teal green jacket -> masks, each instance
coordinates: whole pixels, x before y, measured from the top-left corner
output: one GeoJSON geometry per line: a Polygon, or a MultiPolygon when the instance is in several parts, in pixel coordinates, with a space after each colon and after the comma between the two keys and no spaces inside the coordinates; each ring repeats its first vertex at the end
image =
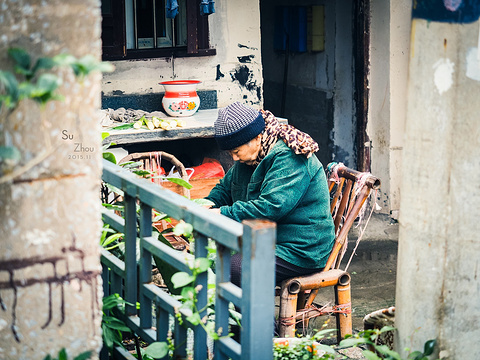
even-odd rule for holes
{"type": "Polygon", "coordinates": [[[221,181],[212,190],[207,198],[215,203],[216,207],[220,207],[221,214],[240,222],[246,219],[267,219],[277,223],[277,239],[275,255],[292,264],[305,268],[319,269],[325,266],[334,241],[334,227],[329,207],[329,195],[325,173],[322,165],[315,155],[307,159],[305,155],[297,155],[280,139],[256,168],[242,163],[236,162],[221,181]]]}

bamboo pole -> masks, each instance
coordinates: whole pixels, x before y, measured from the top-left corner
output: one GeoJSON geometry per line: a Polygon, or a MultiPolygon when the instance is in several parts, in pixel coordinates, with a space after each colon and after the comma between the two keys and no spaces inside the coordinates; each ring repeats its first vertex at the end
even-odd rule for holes
{"type": "MultiPolygon", "coordinates": [[[[337,171],[338,176],[341,177],[352,180],[353,181],[357,181],[359,177],[366,174],[349,168],[345,166],[340,166],[337,171]]],[[[381,182],[378,178],[370,174],[366,177],[365,182],[365,184],[371,189],[375,190],[380,188],[381,182]]]]}
{"type": "Polygon", "coordinates": [[[279,337],[294,337],[295,329],[295,317],[297,309],[297,303],[298,293],[292,294],[288,291],[288,286],[282,286],[282,290],[280,298],[281,303],[280,307],[279,320],[279,337]]]}
{"type": "Polygon", "coordinates": [[[351,298],[351,294],[350,281],[348,284],[342,285],[337,285],[335,288],[336,306],[345,306],[346,312],[344,313],[336,313],[337,325],[338,329],[337,336],[339,342],[348,334],[352,334],[351,298]]]}
{"type": "MultiPolygon", "coordinates": [[[[341,193],[342,188],[345,180],[346,179],[342,178],[339,183],[333,198],[332,200],[331,198],[330,211],[332,215],[339,197],[341,193]]],[[[331,189],[330,190],[331,192],[331,189]]]]}
{"type": "Polygon", "coordinates": [[[353,180],[347,180],[347,183],[343,192],[340,204],[334,221],[335,229],[335,234],[337,233],[340,223],[348,201],[353,184],[353,180]]]}
{"type": "Polygon", "coordinates": [[[331,253],[327,261],[327,263],[324,269],[325,271],[330,269],[333,263],[337,256],[339,251],[343,245],[347,237],[349,230],[368,196],[370,191],[368,186],[363,187],[359,196],[359,200],[357,200],[352,210],[348,215],[340,232],[338,235],[331,253]]]}

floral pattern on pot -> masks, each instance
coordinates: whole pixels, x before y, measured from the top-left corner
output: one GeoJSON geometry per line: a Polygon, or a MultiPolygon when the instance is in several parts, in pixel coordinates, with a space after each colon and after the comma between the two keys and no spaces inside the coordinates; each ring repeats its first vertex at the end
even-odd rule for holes
{"type": "Polygon", "coordinates": [[[196,103],[192,101],[189,102],[185,101],[182,101],[178,102],[172,102],[169,107],[170,110],[174,112],[184,110],[194,110],[196,107],[196,103]]]}

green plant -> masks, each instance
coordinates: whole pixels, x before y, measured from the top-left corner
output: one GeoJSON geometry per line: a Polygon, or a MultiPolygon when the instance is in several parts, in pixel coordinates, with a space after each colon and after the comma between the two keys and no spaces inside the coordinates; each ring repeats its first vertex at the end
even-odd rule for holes
{"type": "Polygon", "coordinates": [[[111,352],[114,345],[123,346],[122,341],[123,339],[122,332],[131,333],[131,331],[121,319],[116,316],[117,311],[123,311],[127,302],[117,294],[113,294],[103,298],[103,305],[102,309],[103,313],[102,320],[102,334],[103,342],[111,352]]]}
{"type": "MultiPolygon", "coordinates": [[[[122,333],[132,333],[131,329],[119,318],[119,312],[124,312],[126,304],[129,304],[117,294],[113,294],[103,298],[102,335],[103,341],[110,353],[115,345],[122,347],[124,347],[122,333]]],[[[137,336],[133,334],[137,350],[137,358],[142,359],[150,359],[161,358],[168,354],[169,346],[166,342],[155,342],[143,348],[140,345],[137,336]]]]}
{"type": "Polygon", "coordinates": [[[292,340],[300,340],[293,342],[274,343],[274,354],[273,359],[278,360],[310,360],[329,359],[334,358],[332,354],[326,353],[319,349],[319,344],[313,339],[315,338],[306,337],[304,338],[295,338],[292,340]]]}
{"type": "Polygon", "coordinates": [[[110,228],[109,224],[104,224],[102,231],[102,234],[100,240],[100,245],[107,250],[110,251],[120,246],[120,242],[125,234],[121,233],[120,233],[110,228]],[[107,234],[112,234],[110,235],[107,234]]]}
{"type": "Polygon", "coordinates": [[[274,339],[273,352],[273,358],[276,360],[304,360],[311,359],[315,360],[324,359],[335,359],[336,353],[332,347],[319,343],[323,340],[332,338],[334,333],[336,333],[336,329],[324,329],[329,325],[327,320],[322,327],[323,329],[317,332],[312,336],[299,337],[290,339],[288,338],[280,338],[274,339]]]}
{"type": "MultiPolygon", "coordinates": [[[[110,146],[114,145],[116,144],[111,142],[102,146],[102,154],[103,158],[115,164],[116,164],[116,159],[113,153],[110,152],[106,150],[108,150],[110,146]]],[[[102,141],[110,135],[108,132],[102,132],[101,137],[102,135],[102,141]]]]}
{"type": "MultiPolygon", "coordinates": [[[[197,294],[201,289],[193,286],[198,276],[210,269],[212,261],[206,258],[193,259],[190,254],[186,253],[187,258],[190,262],[191,275],[184,272],[179,272],[171,265],[154,256],[154,260],[165,282],[172,293],[177,295],[182,304],[181,309],[186,310],[190,313],[186,318],[192,325],[200,325],[213,340],[219,339],[221,334],[215,333],[214,321],[209,321],[208,316],[213,314],[211,307],[214,301],[214,294],[209,290],[214,290],[214,283],[208,286],[209,293],[207,305],[201,309],[197,309],[197,294]],[[207,311],[207,316],[203,316],[204,311],[207,311]]],[[[105,300],[108,307],[104,307],[104,311],[112,309],[112,316],[104,315],[104,321],[101,327],[107,327],[104,331],[106,345],[110,348],[115,344],[121,344],[121,330],[125,325],[120,319],[114,320],[116,309],[124,306],[124,302],[117,295],[105,300]]],[[[166,343],[154,343],[144,348],[137,344],[137,357],[145,359],[164,357],[168,351],[173,350],[173,346],[166,343]]],[[[102,245],[108,249],[117,249],[122,253],[124,252],[124,242],[120,241],[123,234],[117,233],[105,224],[100,241],[102,245]]],[[[182,236],[193,244],[194,238],[192,225],[181,221],[172,229],[166,229],[178,236],[182,236]]],[[[104,207],[123,213],[125,208],[122,202],[116,201],[112,204],[103,203],[104,207]]],[[[152,235],[169,246],[173,246],[153,227],[152,235]]],[[[166,214],[154,211],[154,222],[163,219],[169,220],[166,214]]],[[[216,251],[212,241],[207,248],[209,258],[213,257],[216,251]]],[[[182,316],[177,312],[179,323],[183,322],[182,316]]],[[[119,189],[110,189],[117,193],[119,189]]],[[[138,339],[134,334],[136,343],[138,343],[138,339]]],[[[140,232],[137,223],[137,234],[140,232]]],[[[123,254],[119,254],[119,258],[123,258],[123,254]]],[[[140,207],[137,206],[137,213],[140,207]]]]}
{"type": "Polygon", "coordinates": [[[428,357],[433,354],[436,344],[436,339],[425,341],[423,352],[419,351],[415,351],[411,352],[407,349],[408,354],[406,359],[401,357],[400,354],[395,351],[390,349],[387,345],[381,345],[378,341],[381,334],[395,330],[395,328],[388,326],[386,326],[381,329],[374,329],[361,331],[357,334],[351,335],[340,342],[339,348],[344,348],[353,347],[361,345],[365,345],[373,349],[374,351],[364,349],[363,354],[367,360],[379,360],[383,359],[392,360],[428,360],[428,357]]]}
{"type": "MultiPolygon", "coordinates": [[[[47,355],[44,359],[45,360],[68,360],[68,356],[65,349],[64,348],[59,351],[58,356],[57,358],[52,358],[51,355],[47,355]]],[[[91,358],[93,353],[92,351],[86,351],[88,352],[84,352],[76,356],[73,360],[86,360],[91,358]]]]}

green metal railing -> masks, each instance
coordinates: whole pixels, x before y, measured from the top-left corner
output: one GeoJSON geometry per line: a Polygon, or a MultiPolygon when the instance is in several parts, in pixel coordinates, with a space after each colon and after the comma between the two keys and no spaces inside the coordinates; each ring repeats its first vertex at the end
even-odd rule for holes
{"type": "MultiPolygon", "coordinates": [[[[138,311],[135,306],[126,306],[124,319],[127,325],[146,342],[166,341],[171,319],[175,319],[173,338],[175,349],[174,358],[187,358],[187,328],[193,329],[193,359],[204,360],[210,358],[205,330],[199,325],[188,323],[188,310],[180,310],[183,320],[181,326],[174,314],[182,306],[179,301],[162,289],[151,283],[152,277],[152,256],[162,259],[180,271],[191,273],[185,253],[172,249],[152,236],[152,209],[156,209],[176,219],[182,219],[193,226],[195,233],[195,248],[194,257],[207,257],[207,239],[215,240],[217,247],[217,257],[215,267],[216,278],[215,313],[215,330],[227,334],[229,321],[229,304],[233,303],[242,313],[240,343],[229,337],[223,337],[214,343],[214,359],[257,359],[268,360],[273,358],[272,342],[274,317],[274,271],[275,223],[259,220],[252,220],[239,223],[210,211],[179,195],[138,177],[116,165],[104,160],[103,165],[103,181],[124,191],[124,219],[107,209],[103,213],[103,220],[114,229],[125,234],[125,255],[124,262],[103,248],[101,257],[105,296],[114,293],[120,294],[131,304],[141,303],[138,311]],[[241,252],[242,258],[242,289],[230,282],[230,259],[232,252],[241,252]],[[137,245],[140,251],[140,261],[137,262],[137,245]],[[156,314],[153,325],[152,308],[156,314]],[[140,203],[140,215],[135,209],[140,203]],[[137,221],[140,229],[137,235],[137,221]],[[140,242],[135,241],[139,236],[140,242]]],[[[207,303],[207,292],[208,284],[207,273],[201,273],[194,284],[199,288],[197,308],[202,309],[207,303]]],[[[129,354],[117,349],[114,354],[116,358],[129,358],[129,354]]],[[[200,317],[206,316],[205,309],[200,317]]]]}

